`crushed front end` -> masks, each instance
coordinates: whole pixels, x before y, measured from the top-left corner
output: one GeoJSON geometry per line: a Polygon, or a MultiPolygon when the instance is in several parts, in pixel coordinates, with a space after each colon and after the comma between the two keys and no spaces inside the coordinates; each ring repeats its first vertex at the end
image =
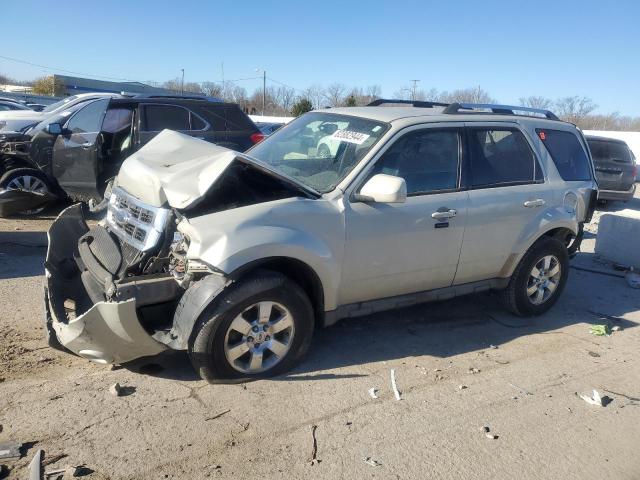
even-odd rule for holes
{"type": "Polygon", "coordinates": [[[179,252],[183,247],[174,240],[176,221],[174,211],[145,204],[118,187],[111,194],[106,220],[86,223],[81,203],[65,209],[52,225],[48,233],[49,246],[45,264],[45,306],[47,329],[51,346],[59,344],[80,356],[99,363],[123,363],[162,352],[167,346],[155,338],[162,338],[172,328],[173,314],[186,286],[179,252]]]}

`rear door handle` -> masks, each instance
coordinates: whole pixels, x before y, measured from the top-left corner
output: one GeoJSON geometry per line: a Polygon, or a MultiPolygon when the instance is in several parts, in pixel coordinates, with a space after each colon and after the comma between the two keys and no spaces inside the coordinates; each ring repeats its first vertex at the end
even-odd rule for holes
{"type": "Polygon", "coordinates": [[[434,219],[448,219],[456,216],[457,212],[455,209],[447,209],[449,210],[442,208],[444,209],[440,209],[437,211],[432,213],[431,216],[434,219]]]}
{"type": "Polygon", "coordinates": [[[537,199],[533,200],[525,201],[523,205],[528,208],[532,208],[542,206],[546,204],[546,201],[542,199],[537,199]]]}

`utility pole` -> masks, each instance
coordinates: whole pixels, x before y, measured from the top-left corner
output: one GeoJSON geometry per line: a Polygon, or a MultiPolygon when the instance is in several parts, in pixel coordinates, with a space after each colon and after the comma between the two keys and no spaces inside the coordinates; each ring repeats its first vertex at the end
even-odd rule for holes
{"type": "Polygon", "coordinates": [[[266,115],[265,114],[266,98],[266,72],[267,71],[263,70],[263,89],[262,108],[262,116],[266,115]]]}
{"type": "Polygon", "coordinates": [[[417,82],[421,81],[419,79],[415,79],[410,81],[413,82],[412,93],[412,100],[416,101],[416,94],[417,82]]]}
{"type": "Polygon", "coordinates": [[[181,87],[181,95],[185,94],[184,93],[184,69],[181,69],[182,74],[181,87]]]}

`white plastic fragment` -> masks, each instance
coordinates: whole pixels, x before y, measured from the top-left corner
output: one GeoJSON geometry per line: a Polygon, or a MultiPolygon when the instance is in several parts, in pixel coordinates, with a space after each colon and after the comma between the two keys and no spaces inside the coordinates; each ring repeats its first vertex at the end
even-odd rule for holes
{"type": "Polygon", "coordinates": [[[579,395],[579,397],[589,404],[597,406],[604,406],[602,398],[598,391],[594,389],[591,397],[585,394],[586,395],[579,395]]]}
{"type": "Polygon", "coordinates": [[[371,457],[367,457],[363,459],[365,463],[366,463],[371,466],[376,467],[381,466],[382,464],[374,459],[371,458],[371,457]]]}
{"type": "Polygon", "coordinates": [[[378,397],[376,391],[377,393],[377,389],[374,387],[373,387],[368,390],[368,392],[369,394],[372,399],[377,399],[378,397]]]}
{"type": "Polygon", "coordinates": [[[393,390],[396,401],[402,400],[401,399],[400,393],[399,391],[396,384],[395,373],[395,369],[391,369],[390,372],[392,390],[393,390]]]}

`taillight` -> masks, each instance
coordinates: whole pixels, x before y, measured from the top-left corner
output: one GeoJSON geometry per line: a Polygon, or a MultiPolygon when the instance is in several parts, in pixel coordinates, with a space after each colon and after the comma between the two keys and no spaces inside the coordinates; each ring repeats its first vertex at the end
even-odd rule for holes
{"type": "Polygon", "coordinates": [[[250,139],[254,145],[262,141],[265,137],[265,135],[261,133],[257,132],[258,133],[255,133],[250,136],[250,139]]]}

